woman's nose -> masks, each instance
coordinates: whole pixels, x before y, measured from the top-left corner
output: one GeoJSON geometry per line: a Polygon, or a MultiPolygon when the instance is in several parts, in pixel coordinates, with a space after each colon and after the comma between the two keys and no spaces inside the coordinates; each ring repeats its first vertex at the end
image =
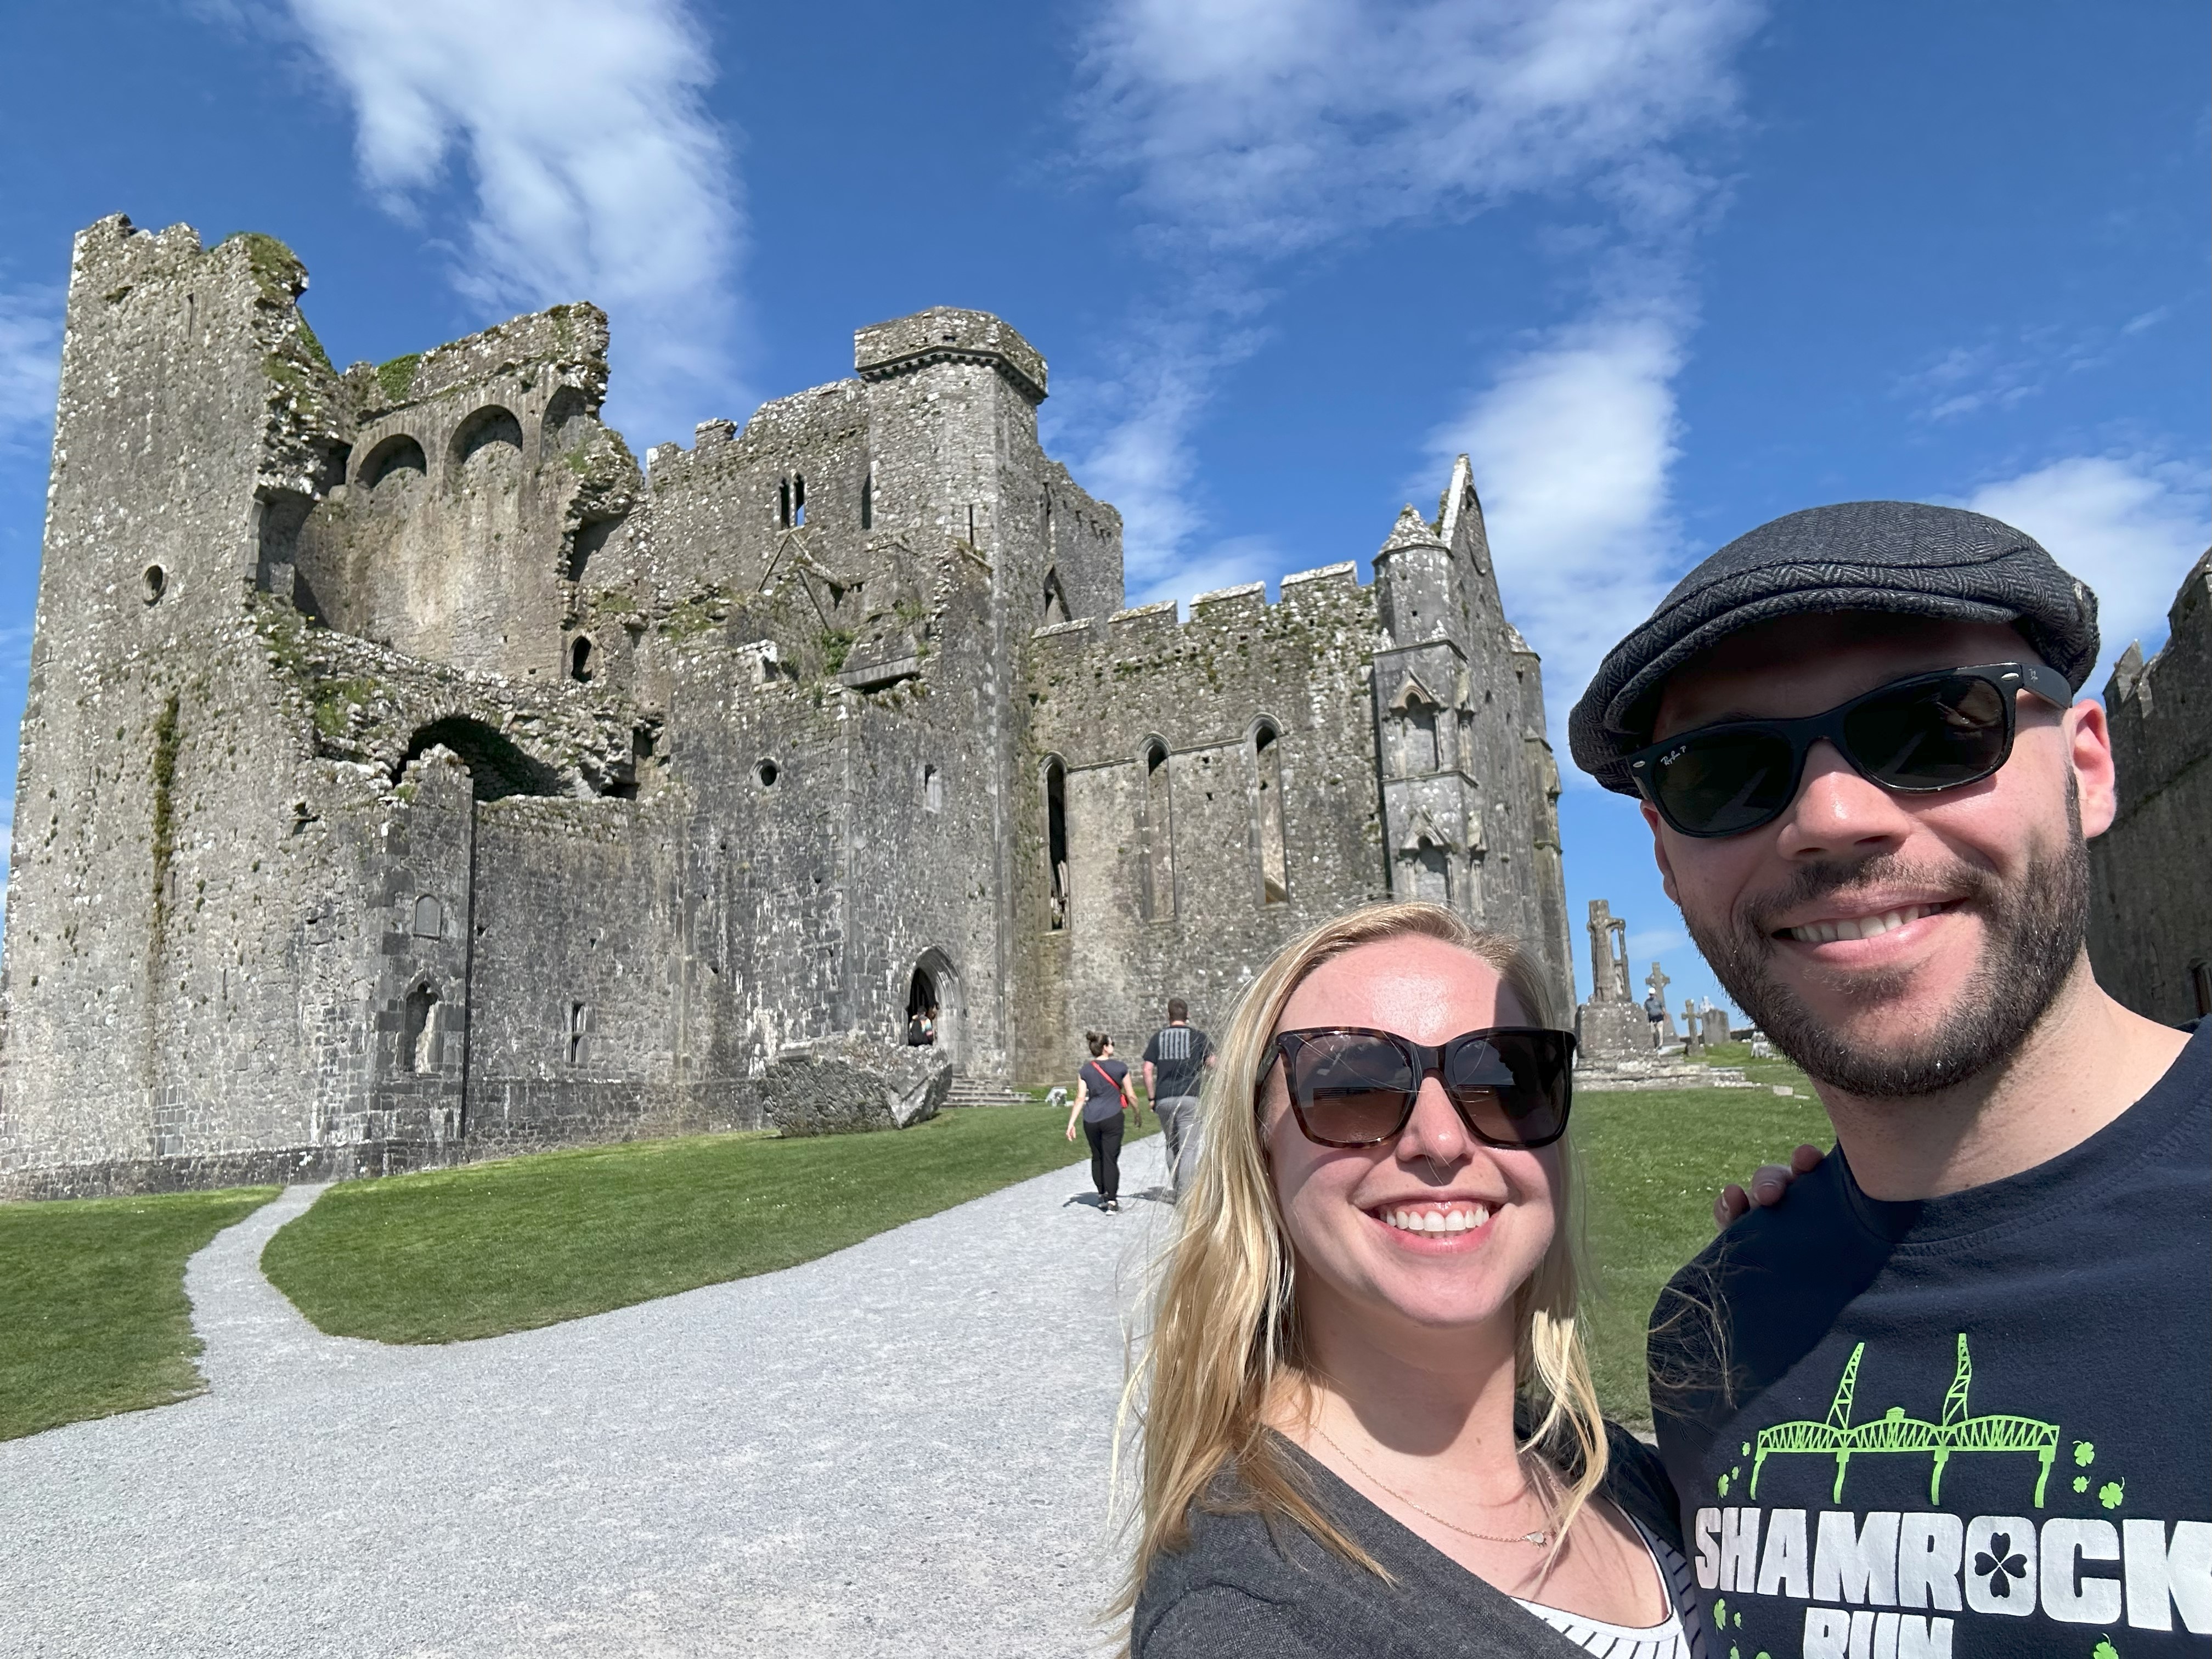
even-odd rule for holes
{"type": "Polygon", "coordinates": [[[1413,1112],[1399,1139],[1397,1152],[1401,1161],[1412,1162],[1426,1158],[1448,1166],[1468,1156],[1472,1139],[1461,1116],[1435,1075],[1424,1078],[1413,1112]]]}

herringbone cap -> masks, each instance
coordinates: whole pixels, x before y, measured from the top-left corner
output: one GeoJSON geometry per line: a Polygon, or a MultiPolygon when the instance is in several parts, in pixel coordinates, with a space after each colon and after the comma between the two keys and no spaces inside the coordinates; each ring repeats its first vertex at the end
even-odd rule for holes
{"type": "Polygon", "coordinates": [[[1779,617],[1837,611],[1866,611],[2013,624],[2039,658],[2079,690],[2100,650],[2095,595],[2027,534],[1993,518],[1958,508],[1899,501],[1860,501],[1803,509],[1758,527],[1713,553],[1676,585],[1650,617],[1612,649],[1570,715],[1569,737],[1573,760],[1609,789],[1631,796],[1637,793],[1620,757],[1649,744],[1661,691],[1668,676],[1735,631],[1779,617]]]}

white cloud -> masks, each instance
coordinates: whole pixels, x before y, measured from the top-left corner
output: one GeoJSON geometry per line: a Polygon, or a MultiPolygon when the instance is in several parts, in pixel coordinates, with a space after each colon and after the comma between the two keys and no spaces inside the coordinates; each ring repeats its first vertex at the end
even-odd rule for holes
{"type": "Polygon", "coordinates": [[[2137,453],[2065,458],[2019,476],[1984,484],[1962,503],[2033,535],[2063,566],[2090,584],[2099,596],[2102,655],[2085,690],[2100,696],[2113,662],[2137,638],[2148,656],[2164,641],[2166,614],[2184,575],[2212,538],[2212,479],[2203,467],[2137,453]]]}
{"type": "MultiPolygon", "coordinates": [[[[1751,0],[1111,0],[1086,41],[1089,84],[1078,112],[1085,161],[1128,179],[1156,247],[1194,288],[1183,333],[1197,333],[1232,310],[1249,330],[1257,274],[1272,262],[1395,223],[1472,213],[1516,195],[1588,192],[1605,223],[1577,253],[1608,291],[1589,333],[1644,333],[1643,356],[1679,362],[1680,327],[1654,321],[1674,246],[1712,191],[1667,147],[1694,125],[1725,116],[1735,95],[1727,62],[1761,15],[1751,0]],[[1626,244],[1643,251],[1627,261],[1608,253],[1626,244]]],[[[1127,541],[1133,580],[1185,597],[1194,589],[1178,573],[1205,515],[1191,498],[1189,441],[1206,401],[1206,376],[1236,359],[1227,356],[1200,369],[1145,369],[1141,356],[1113,387],[1123,406],[1069,428],[1098,433],[1080,465],[1109,500],[1117,468],[1139,486],[1127,541]]],[[[1566,357],[1547,375],[1530,359],[1508,370],[1518,395],[1533,396],[1603,349],[1561,337],[1566,357]]],[[[1478,472],[1486,491],[1534,503],[1558,468],[1525,484],[1478,472]]]]}
{"type": "Polygon", "coordinates": [[[1542,655],[1551,730],[1563,738],[1565,715],[1607,648],[1651,611],[1671,584],[1681,549],[1668,495],[1669,471],[1678,454],[1679,423],[1673,381],[1681,365],[1688,319],[1679,305],[1656,301],[1610,311],[1553,332],[1508,363],[1458,417],[1431,434],[1429,449],[1439,470],[1462,450],[1471,457],[1506,611],[1542,655]]]}
{"type": "Polygon", "coordinates": [[[485,307],[524,309],[588,299],[607,308],[614,324],[613,411],[640,445],[670,436],[728,405],[730,349],[737,318],[731,283],[744,232],[738,186],[726,136],[708,118],[701,97],[714,72],[703,33],[678,0],[288,0],[300,30],[350,97],[359,120],[357,150],[363,178],[392,210],[410,218],[456,160],[477,197],[453,282],[485,307]]]}
{"type": "Polygon", "coordinates": [[[35,447],[50,433],[57,392],[64,297],[59,289],[36,287],[0,292],[0,453],[35,447]]]}

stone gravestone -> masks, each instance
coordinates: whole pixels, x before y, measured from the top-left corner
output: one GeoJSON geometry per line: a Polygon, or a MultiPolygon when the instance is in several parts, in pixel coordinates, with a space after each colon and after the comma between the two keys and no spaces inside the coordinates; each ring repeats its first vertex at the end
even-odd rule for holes
{"type": "Polygon", "coordinates": [[[1729,1042],[1734,1040],[1727,1010],[1709,1005],[1703,1016],[1703,1037],[1707,1044],[1729,1042]]]}
{"type": "Polygon", "coordinates": [[[1611,915],[1607,900],[1590,901],[1589,920],[1593,989],[1591,998],[1577,1011],[1577,1031],[1580,1053],[1587,1060],[1607,1061],[1648,1057],[1650,1052],[1649,1023],[1643,1009],[1629,999],[1630,972],[1626,944],[1626,921],[1611,915]]]}
{"type": "Polygon", "coordinates": [[[1686,999],[1683,1012],[1683,1026],[1685,1042],[1686,1057],[1702,1057],[1705,1051],[1703,1031],[1698,1010],[1693,1001],[1686,999]]]}

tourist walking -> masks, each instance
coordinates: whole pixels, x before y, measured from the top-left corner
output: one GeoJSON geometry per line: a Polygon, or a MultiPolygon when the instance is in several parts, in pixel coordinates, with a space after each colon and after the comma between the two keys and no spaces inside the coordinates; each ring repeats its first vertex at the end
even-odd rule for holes
{"type": "Polygon", "coordinates": [[[1139,1109],[1128,1084],[1128,1066],[1114,1057],[1114,1045],[1109,1036],[1096,1032],[1085,1034],[1091,1056],[1079,1068],[1077,1085],[1071,1100],[1066,1139],[1075,1140],[1079,1119],[1091,1151],[1092,1179],[1104,1212],[1118,1212],[1119,1158],[1124,1135],[1123,1111],[1137,1112],[1139,1109]]]}
{"type": "Polygon", "coordinates": [[[1199,1096],[1203,1075],[1214,1066],[1213,1047],[1205,1033],[1189,1026],[1188,1005],[1182,998],[1172,998],[1167,1004],[1168,1024],[1152,1036],[1141,1057],[1146,1091],[1164,1139],[1171,1193],[1179,1197],[1190,1176],[1197,1155],[1199,1096]]]}
{"type": "Polygon", "coordinates": [[[1131,1659],[1206,1659],[1243,1654],[1528,1659],[1589,1651],[1684,1659],[1711,1653],[1665,1478],[1653,1453],[1600,1417],[1578,1322],[1573,1163],[1565,1152],[1574,1037],[1551,1027],[1544,973],[1516,945],[1436,904],[1374,906],[1326,922],[1282,950],[1254,981],[1229,1025],[1203,1149],[1152,1307],[1152,1338],[1129,1385],[1131,1419],[1142,1425],[1140,1533],[1129,1585],[1131,1659]]]}

